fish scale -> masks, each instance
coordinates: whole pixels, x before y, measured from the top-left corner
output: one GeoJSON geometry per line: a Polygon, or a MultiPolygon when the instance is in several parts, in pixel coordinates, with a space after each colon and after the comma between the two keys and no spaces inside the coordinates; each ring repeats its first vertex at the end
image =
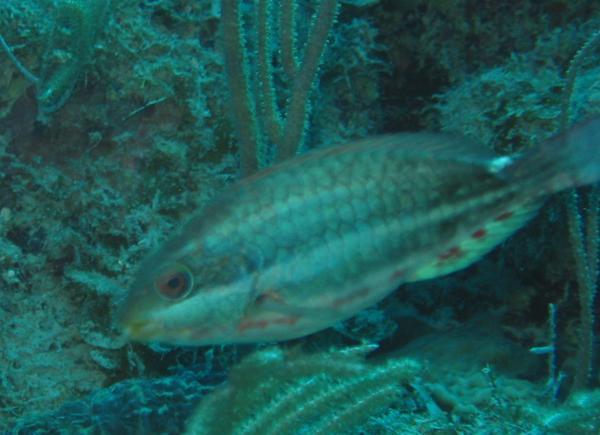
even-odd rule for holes
{"type": "Polygon", "coordinates": [[[379,301],[402,283],[439,276],[470,265],[526,222],[539,207],[545,195],[575,184],[582,184],[598,179],[598,142],[600,121],[596,120],[543,144],[537,149],[517,159],[498,157],[461,137],[419,133],[373,138],[351,144],[313,152],[273,167],[233,185],[140,266],[120,319],[125,331],[132,339],[162,341],[180,344],[209,344],[282,340],[302,336],[327,327],[379,301]]]}

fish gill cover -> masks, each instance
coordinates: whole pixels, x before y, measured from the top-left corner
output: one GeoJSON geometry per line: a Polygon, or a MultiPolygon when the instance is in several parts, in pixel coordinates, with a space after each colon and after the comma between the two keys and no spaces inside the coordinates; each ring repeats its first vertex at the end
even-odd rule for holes
{"type": "Polygon", "coordinates": [[[251,345],[180,347],[127,343],[113,321],[141,260],[237,177],[294,154],[379,134],[407,131],[443,131],[464,136],[501,155],[519,155],[575,123],[600,112],[600,3],[589,1],[330,1],[231,1],[9,0],[0,2],[0,274],[0,430],[9,433],[181,433],[219,433],[221,420],[232,413],[226,397],[238,397],[228,431],[244,434],[262,427],[286,427],[289,433],[332,431],[340,433],[419,433],[442,428],[466,433],[497,432],[597,433],[600,424],[597,317],[598,192],[595,186],[550,198],[533,222],[467,270],[432,280],[404,285],[376,306],[322,332],[270,347],[251,345]]]}

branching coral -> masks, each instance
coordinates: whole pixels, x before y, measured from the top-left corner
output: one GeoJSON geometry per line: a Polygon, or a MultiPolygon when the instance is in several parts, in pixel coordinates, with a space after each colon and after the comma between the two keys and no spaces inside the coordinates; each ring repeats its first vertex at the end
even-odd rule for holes
{"type": "Polygon", "coordinates": [[[252,354],[231,370],[229,381],[203,400],[188,423],[187,434],[275,434],[304,432],[315,434],[341,433],[365,423],[371,416],[383,413],[394,403],[398,401],[404,388],[420,374],[421,366],[413,359],[393,359],[383,364],[377,365],[364,362],[365,353],[373,350],[375,346],[363,345],[352,348],[311,353],[301,353],[297,351],[286,351],[276,347],[268,348],[252,354]]]}
{"type": "Polygon", "coordinates": [[[97,38],[108,14],[109,0],[60,0],[56,6],[54,13],[54,24],[45,53],[42,58],[39,76],[32,73],[19,61],[6,41],[0,35],[0,45],[6,52],[15,65],[26,78],[35,85],[38,103],[38,115],[41,120],[46,116],[62,107],[70,96],[75,85],[81,77],[85,66],[90,61],[97,38]]]}

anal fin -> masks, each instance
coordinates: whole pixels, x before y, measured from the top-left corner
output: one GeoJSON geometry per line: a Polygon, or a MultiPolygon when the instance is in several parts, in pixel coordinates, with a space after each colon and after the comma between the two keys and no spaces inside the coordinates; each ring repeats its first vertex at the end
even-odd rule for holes
{"type": "Polygon", "coordinates": [[[428,263],[419,268],[411,275],[410,280],[415,281],[429,279],[448,274],[467,267],[478,260],[528,222],[539,210],[541,203],[536,202],[531,204],[527,204],[515,210],[508,210],[495,216],[492,220],[484,223],[469,234],[467,234],[459,241],[438,254],[428,263]]]}

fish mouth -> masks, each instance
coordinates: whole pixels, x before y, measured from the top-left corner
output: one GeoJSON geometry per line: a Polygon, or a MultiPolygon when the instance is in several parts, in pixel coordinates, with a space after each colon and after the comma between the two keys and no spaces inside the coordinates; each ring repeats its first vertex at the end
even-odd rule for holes
{"type": "Polygon", "coordinates": [[[147,319],[140,320],[125,321],[121,323],[121,329],[128,340],[143,342],[153,341],[159,339],[164,332],[163,326],[158,322],[147,319]]]}
{"type": "Polygon", "coordinates": [[[210,339],[210,330],[207,328],[199,331],[192,329],[186,329],[178,330],[176,334],[170,331],[169,335],[163,324],[150,320],[137,320],[121,324],[121,329],[126,340],[143,343],[154,342],[167,343],[172,345],[187,346],[193,346],[219,344],[220,343],[210,339]]]}

